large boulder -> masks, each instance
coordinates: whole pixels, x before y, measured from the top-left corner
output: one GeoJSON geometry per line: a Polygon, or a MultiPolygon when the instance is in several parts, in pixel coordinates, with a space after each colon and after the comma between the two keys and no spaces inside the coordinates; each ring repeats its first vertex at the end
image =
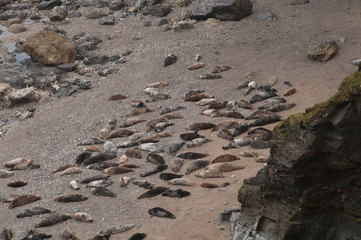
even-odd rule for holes
{"type": "Polygon", "coordinates": [[[357,72],[343,81],[338,92],[327,101],[306,109],[305,113],[292,115],[286,120],[277,125],[274,129],[273,147],[266,167],[259,171],[256,177],[245,180],[239,191],[239,200],[242,205],[242,210],[235,227],[234,240],[259,240],[263,239],[272,240],[294,239],[301,240],[326,240],[361,239],[361,179],[360,175],[361,163],[360,153],[361,147],[361,72],[357,72]]]}
{"type": "Polygon", "coordinates": [[[30,56],[34,58],[38,61],[46,65],[57,65],[65,63],[71,63],[75,61],[77,53],[76,47],[68,40],[61,35],[52,31],[42,31],[28,37],[23,45],[25,52],[30,56]]]}
{"type": "Polygon", "coordinates": [[[251,0],[196,0],[191,14],[191,18],[199,20],[210,18],[216,18],[222,20],[226,20],[230,21],[239,20],[248,16],[251,14],[253,5],[251,0]]]}

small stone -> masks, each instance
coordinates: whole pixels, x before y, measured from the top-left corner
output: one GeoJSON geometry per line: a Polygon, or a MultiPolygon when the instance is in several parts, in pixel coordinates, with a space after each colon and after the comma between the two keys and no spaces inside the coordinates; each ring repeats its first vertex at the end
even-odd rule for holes
{"type": "Polygon", "coordinates": [[[168,20],[165,18],[160,18],[158,19],[154,22],[155,27],[156,26],[160,26],[163,25],[168,24],[168,20]]]}
{"type": "Polygon", "coordinates": [[[271,10],[266,10],[268,11],[264,11],[260,13],[256,16],[256,19],[259,21],[266,21],[268,22],[277,21],[278,19],[271,10]]]}
{"type": "Polygon", "coordinates": [[[68,18],[77,18],[81,17],[81,13],[77,11],[73,11],[68,13],[68,18]]]}
{"type": "Polygon", "coordinates": [[[149,21],[145,21],[147,22],[144,22],[143,26],[144,24],[144,27],[149,27],[153,24],[149,21]]]}
{"type": "Polygon", "coordinates": [[[211,208],[208,210],[213,211],[214,211],[214,208],[211,208]]]}
{"type": "Polygon", "coordinates": [[[184,21],[174,22],[173,27],[173,31],[178,32],[180,32],[186,29],[192,29],[195,23],[196,23],[198,22],[194,20],[190,20],[188,21],[184,21]]]}
{"type": "Polygon", "coordinates": [[[228,202],[224,202],[224,205],[228,205],[228,202]]]}
{"type": "Polygon", "coordinates": [[[77,65],[76,63],[64,63],[66,64],[61,64],[56,66],[57,69],[63,70],[68,72],[73,71],[76,69],[77,65]]]}
{"type": "Polygon", "coordinates": [[[100,25],[113,25],[115,24],[115,20],[114,17],[104,17],[100,19],[99,22],[100,25]]]}
{"type": "Polygon", "coordinates": [[[19,33],[27,31],[27,28],[21,24],[12,24],[8,29],[9,32],[17,34],[15,33],[19,33]]]}

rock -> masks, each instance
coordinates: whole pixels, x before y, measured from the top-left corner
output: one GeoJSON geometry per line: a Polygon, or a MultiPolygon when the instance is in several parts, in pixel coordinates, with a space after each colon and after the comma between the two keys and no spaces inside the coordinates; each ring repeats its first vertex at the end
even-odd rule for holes
{"type": "Polygon", "coordinates": [[[296,5],[307,4],[311,2],[308,0],[291,0],[290,4],[292,5],[296,5]]]}
{"type": "Polygon", "coordinates": [[[70,18],[77,18],[81,17],[81,13],[77,11],[73,11],[69,12],[67,17],[70,18]]]}
{"type": "Polygon", "coordinates": [[[155,26],[159,26],[163,25],[168,24],[168,20],[165,18],[160,18],[156,20],[155,20],[154,24],[155,26]]]}
{"type": "Polygon", "coordinates": [[[57,65],[65,63],[69,63],[74,62],[77,54],[76,47],[61,35],[57,33],[50,31],[42,31],[28,37],[23,45],[25,52],[30,56],[34,58],[38,61],[46,65],[57,65]]]}
{"type": "Polygon", "coordinates": [[[196,0],[191,14],[191,18],[199,20],[210,18],[214,18],[222,20],[232,21],[239,20],[248,16],[251,14],[253,5],[251,0],[196,0]]]}
{"type": "Polygon", "coordinates": [[[61,70],[68,71],[66,72],[73,71],[76,69],[77,65],[76,63],[65,63],[63,64],[57,65],[56,67],[61,70]]]}
{"type": "Polygon", "coordinates": [[[42,3],[38,5],[37,9],[40,10],[49,10],[55,7],[55,6],[59,6],[62,5],[62,1],[60,0],[51,0],[53,1],[43,2],[42,3]]]}
{"type": "Polygon", "coordinates": [[[164,17],[168,15],[171,10],[171,7],[169,5],[159,4],[157,5],[155,5],[149,8],[148,10],[150,14],[150,15],[160,17],[164,17]]]}
{"type": "Polygon", "coordinates": [[[276,15],[274,15],[274,13],[270,10],[266,10],[268,11],[264,11],[260,13],[256,16],[256,19],[259,21],[265,21],[270,22],[279,20],[278,19],[276,15]]]}
{"type": "Polygon", "coordinates": [[[85,18],[90,19],[99,19],[103,17],[105,17],[109,14],[99,11],[90,11],[92,12],[88,12],[85,14],[85,18]]]}
{"type": "Polygon", "coordinates": [[[359,123],[361,116],[359,112],[361,102],[360,73],[356,72],[342,82],[338,92],[328,100],[307,109],[305,113],[292,115],[274,128],[269,163],[252,178],[244,180],[244,184],[238,191],[238,198],[242,206],[242,213],[239,217],[234,231],[235,235],[233,239],[250,239],[254,236],[260,236],[256,239],[329,239],[359,239],[361,226],[361,222],[357,220],[361,214],[361,183],[359,176],[360,159],[357,153],[361,142],[359,137],[361,130],[359,123]]]}
{"type": "Polygon", "coordinates": [[[9,32],[14,33],[19,33],[27,31],[27,29],[24,25],[20,24],[12,24],[8,29],[9,32]]]}
{"type": "Polygon", "coordinates": [[[119,10],[125,6],[124,0],[115,0],[111,1],[109,8],[109,10],[115,11],[119,10]]]}
{"type": "Polygon", "coordinates": [[[10,0],[0,0],[0,6],[6,5],[6,4],[10,2],[10,0]]]}
{"type": "Polygon", "coordinates": [[[7,95],[13,90],[10,84],[4,83],[0,83],[0,100],[4,98],[7,95]]]}
{"type": "Polygon", "coordinates": [[[224,210],[220,215],[220,220],[223,221],[229,221],[231,217],[232,213],[236,212],[240,212],[241,210],[240,208],[236,207],[237,208],[232,208],[224,210]]]}
{"type": "Polygon", "coordinates": [[[10,93],[8,96],[9,99],[12,104],[18,104],[16,103],[26,102],[39,101],[41,98],[40,94],[38,93],[34,87],[30,87],[30,88],[19,89],[10,93]]]}
{"type": "Polygon", "coordinates": [[[51,21],[61,21],[65,19],[67,17],[68,13],[67,8],[64,6],[56,6],[56,8],[55,6],[51,12],[49,17],[51,21]]]}
{"type": "Polygon", "coordinates": [[[180,32],[186,29],[191,29],[196,22],[197,24],[197,21],[193,20],[189,20],[187,21],[183,21],[175,22],[172,27],[173,31],[178,32],[180,32]]]}
{"type": "Polygon", "coordinates": [[[209,27],[216,27],[220,25],[220,20],[218,19],[213,18],[209,18],[204,22],[204,26],[209,27]]]}
{"type": "Polygon", "coordinates": [[[6,26],[8,27],[12,25],[13,24],[19,24],[23,21],[19,18],[11,18],[6,21],[6,26]]]}
{"type": "Polygon", "coordinates": [[[115,24],[115,20],[114,17],[103,17],[99,20],[99,24],[102,25],[113,25],[115,24]]]}
{"type": "Polygon", "coordinates": [[[134,7],[139,10],[140,9],[142,9],[145,5],[147,1],[148,0],[139,0],[135,3],[134,7]]]}
{"type": "Polygon", "coordinates": [[[338,46],[336,42],[337,41],[331,41],[323,43],[307,53],[307,57],[311,60],[321,62],[325,62],[330,59],[336,54],[338,50],[338,46]]]}

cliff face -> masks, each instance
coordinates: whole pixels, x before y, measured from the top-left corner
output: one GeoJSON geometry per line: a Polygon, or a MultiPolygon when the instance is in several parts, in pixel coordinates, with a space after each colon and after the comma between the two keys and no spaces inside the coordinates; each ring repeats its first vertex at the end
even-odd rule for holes
{"type": "Polygon", "coordinates": [[[242,209],[234,238],[239,240],[262,239],[303,239],[307,240],[338,239],[361,239],[361,73],[357,72],[343,81],[338,92],[327,101],[316,105],[308,109],[304,113],[293,115],[275,127],[273,143],[271,154],[266,167],[259,171],[256,177],[247,179],[239,191],[239,200],[242,204],[242,209]]]}

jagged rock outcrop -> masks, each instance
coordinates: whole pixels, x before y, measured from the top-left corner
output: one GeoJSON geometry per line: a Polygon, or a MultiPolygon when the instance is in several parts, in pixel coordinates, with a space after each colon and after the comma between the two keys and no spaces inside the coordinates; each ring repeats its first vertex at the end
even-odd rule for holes
{"type": "Polygon", "coordinates": [[[195,3],[190,17],[199,20],[203,20],[209,18],[214,18],[222,20],[231,21],[239,20],[248,16],[251,14],[253,5],[251,0],[197,0],[195,3]]]}
{"type": "Polygon", "coordinates": [[[338,92],[326,102],[320,103],[308,109],[303,113],[292,115],[286,120],[277,125],[274,130],[273,147],[266,167],[259,171],[256,177],[245,180],[239,191],[239,200],[242,204],[242,211],[235,228],[234,240],[279,239],[291,240],[361,239],[361,124],[361,72],[357,72],[343,81],[338,92]]]}

